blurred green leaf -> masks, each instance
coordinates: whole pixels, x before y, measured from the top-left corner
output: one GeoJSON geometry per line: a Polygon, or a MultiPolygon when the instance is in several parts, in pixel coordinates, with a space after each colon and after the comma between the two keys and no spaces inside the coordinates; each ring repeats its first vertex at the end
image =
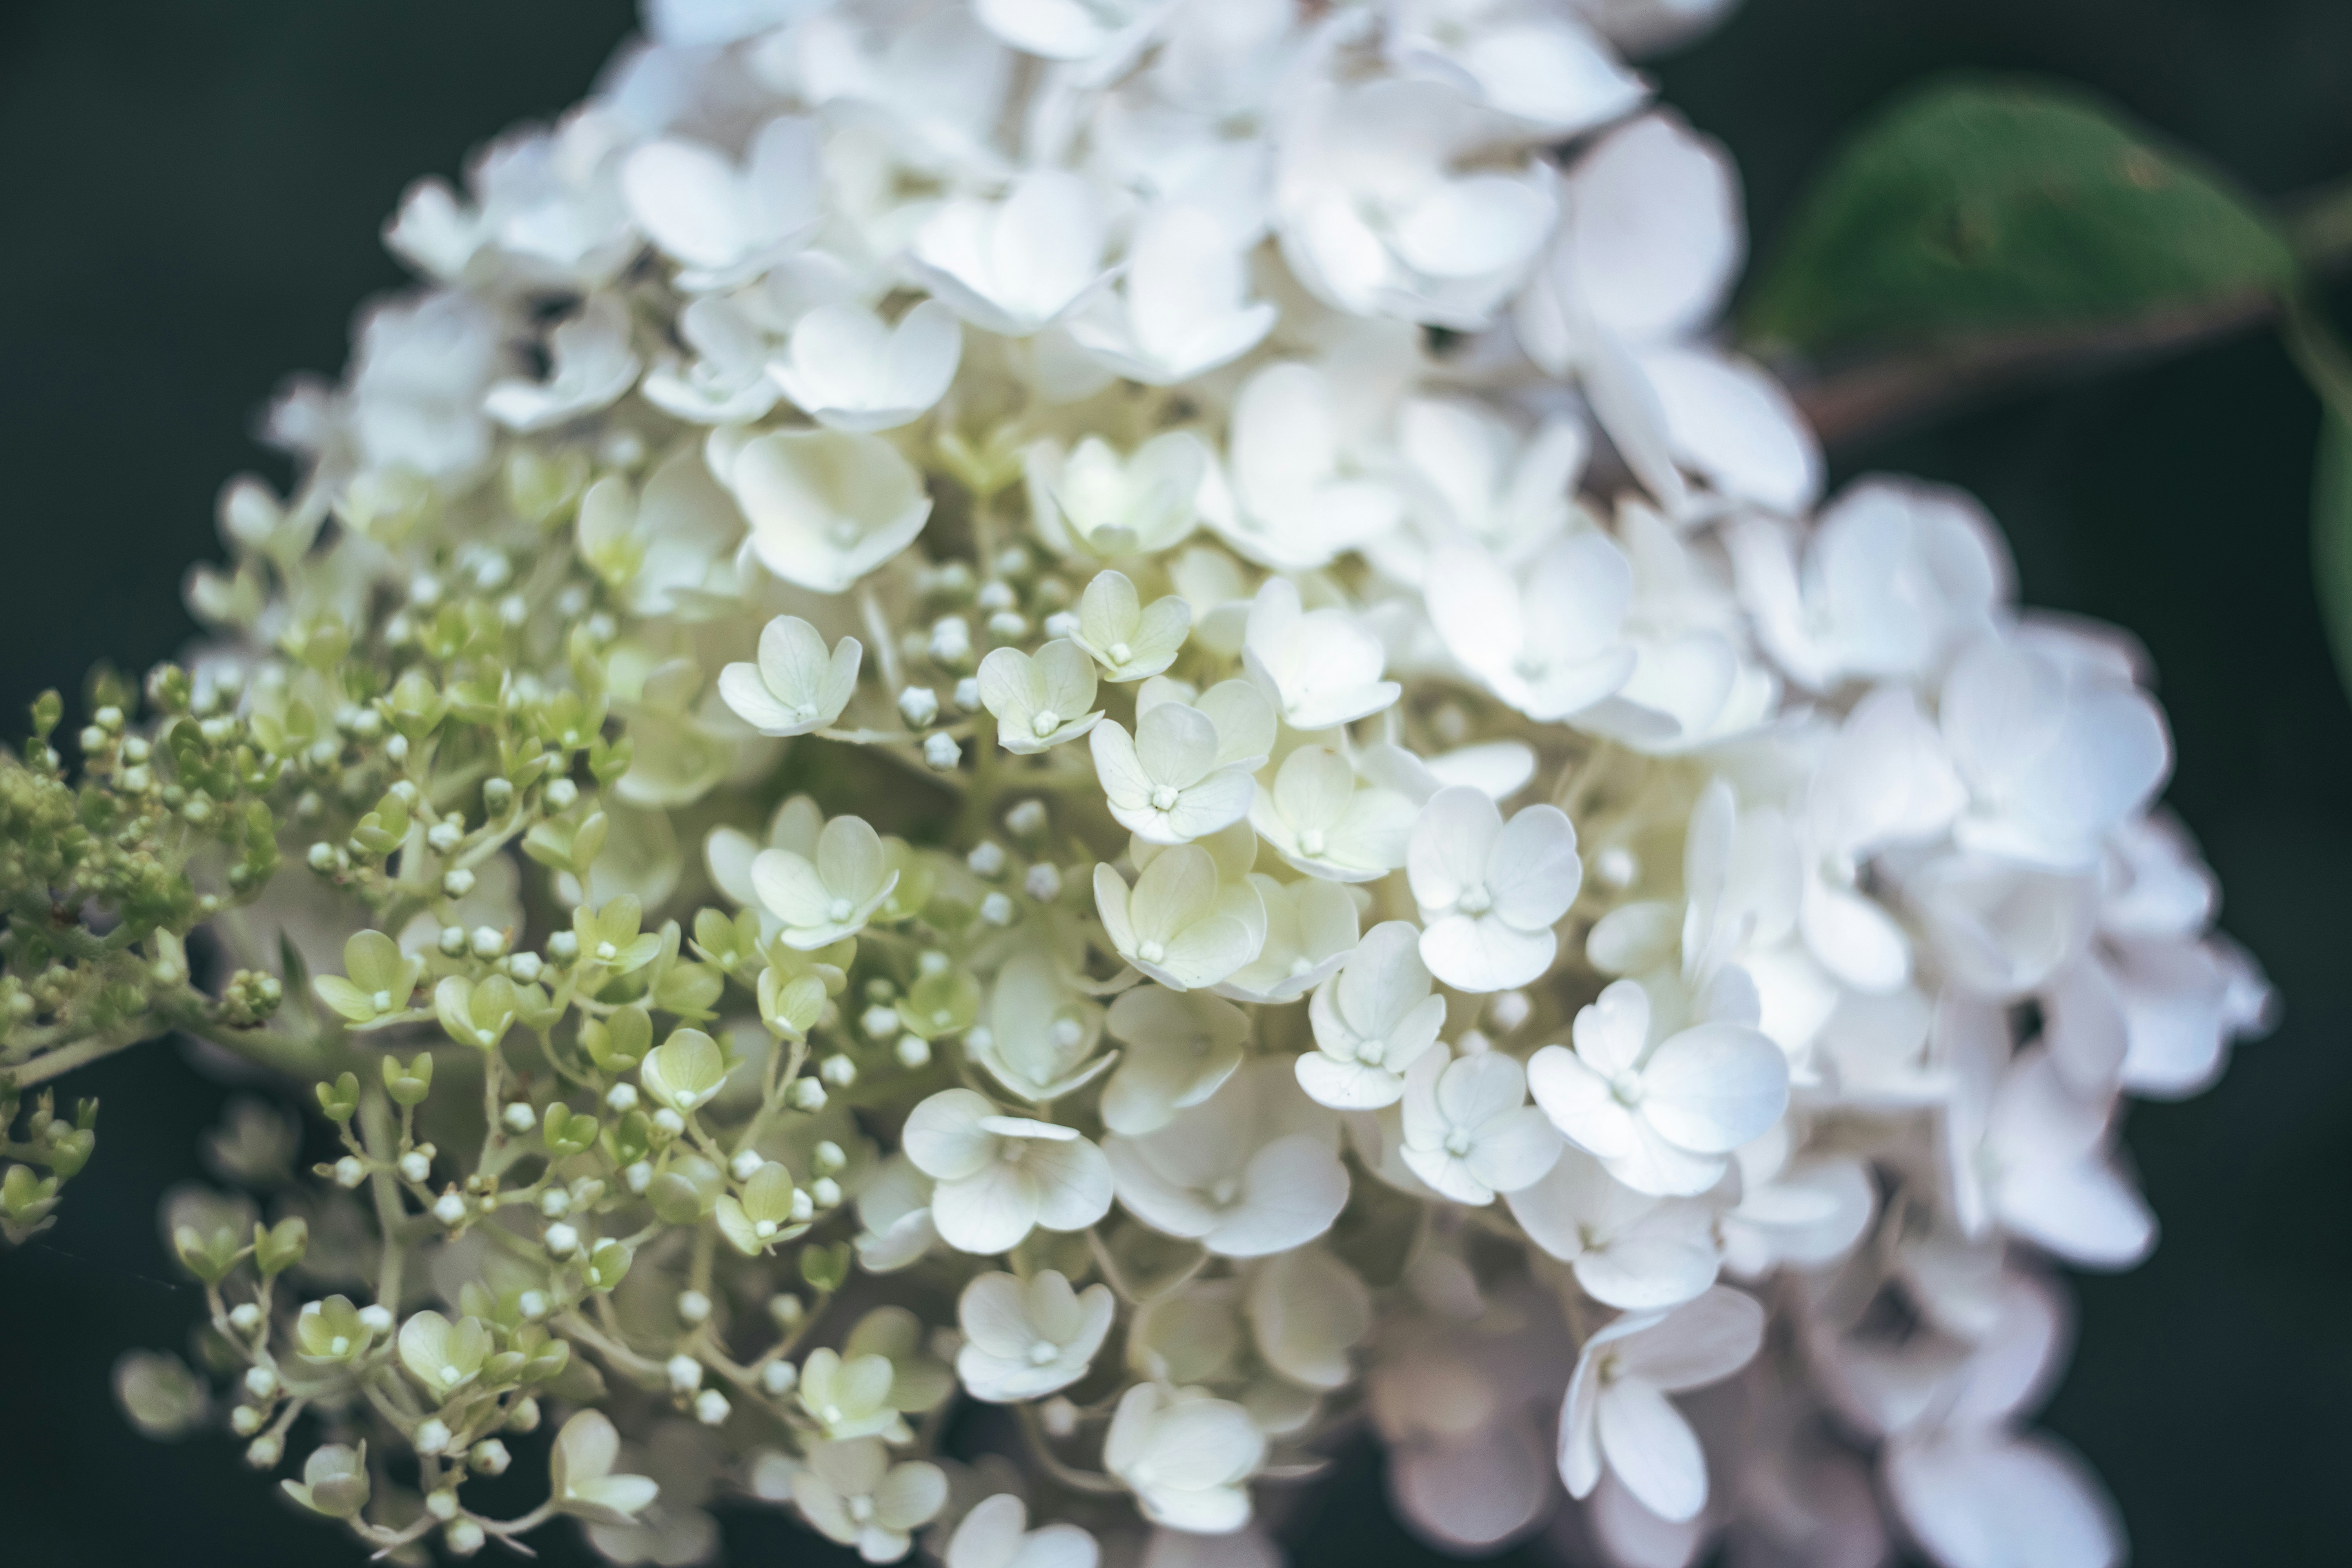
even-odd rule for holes
{"type": "Polygon", "coordinates": [[[1855,349],[1918,348],[1964,339],[2110,325],[2215,305],[2287,286],[2296,267],[2284,233],[2251,199],[2180,153],[2161,146],[2084,92],[2024,79],[1956,79],[1927,85],[1857,133],[1820,178],[1763,269],[1744,310],[1745,332],[1754,347],[1818,355],[1855,349]]]}

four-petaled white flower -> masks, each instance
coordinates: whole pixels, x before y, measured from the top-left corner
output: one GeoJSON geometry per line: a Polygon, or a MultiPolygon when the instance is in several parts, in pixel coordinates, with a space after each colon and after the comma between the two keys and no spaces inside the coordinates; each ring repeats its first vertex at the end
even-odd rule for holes
{"type": "Polygon", "coordinates": [[[654,1501],[660,1489],[653,1479],[640,1475],[613,1473],[619,1458],[619,1435],[610,1419],[600,1410],[583,1409],[568,1419],[557,1435],[550,1458],[550,1488],[556,1510],[596,1523],[625,1523],[654,1501]]]}
{"type": "Polygon", "coordinates": [[[1344,885],[1312,878],[1286,884],[1255,871],[1249,879],[1259,893],[1266,914],[1265,935],[1258,955],[1218,986],[1220,994],[1263,1005],[1282,1005],[1306,995],[1336,972],[1358,944],[1360,917],[1355,897],[1344,885]]]}
{"type": "Polygon", "coordinates": [[[757,662],[732,662],[721,671],[718,690],[729,708],[762,734],[780,737],[803,734],[835,722],[854,692],[863,649],[856,638],[845,637],[828,653],[821,634],[808,623],[794,616],[780,616],[771,620],[761,633],[757,662]]]}
{"type": "Polygon", "coordinates": [[[1191,1388],[1168,1392],[1147,1381],[1129,1389],[1119,1401],[1105,1440],[1104,1467],[1135,1494],[1139,1510],[1153,1523],[1198,1534],[1219,1535],[1239,1530],[1251,1517],[1251,1500],[1245,1483],[1264,1461],[1267,1441],[1242,1406],[1191,1388]]]}
{"type": "Polygon", "coordinates": [[[1473,786],[1454,785],[1440,790],[1423,805],[1412,831],[1406,859],[1411,888],[1425,925],[1419,942],[1422,960],[1440,981],[1466,991],[1497,991],[1528,984],[1549,970],[1558,952],[1554,927],[1574,901],[1583,876],[1573,826],[1564,814],[1549,805],[1526,807],[1505,822],[1493,798],[1473,786]]]}
{"type": "Polygon", "coordinates": [[[1289,725],[1303,731],[1330,729],[1377,712],[1395,702],[1402,689],[1395,682],[1380,679],[1386,658],[1380,640],[1346,610],[1335,607],[1304,612],[1297,585],[1277,576],[1263,584],[1249,612],[1243,653],[1245,668],[1289,725]]]}
{"type": "Polygon", "coordinates": [[[1067,451],[1051,440],[1032,445],[1024,458],[1027,492],[1034,525],[1047,544],[1062,554],[1087,553],[1105,559],[1157,553],[1181,542],[1193,530],[1208,456],[1199,438],[1188,431],[1171,431],[1151,438],[1124,458],[1103,437],[1089,435],[1067,451]]]}
{"type": "Polygon", "coordinates": [[[1267,335],[1279,313],[1272,301],[1248,300],[1248,243],[1237,241],[1232,226],[1206,207],[1185,201],[1158,205],[1136,228],[1117,293],[1100,294],[1069,319],[1067,329],[1077,344],[1116,374],[1150,385],[1176,385],[1245,354],[1267,335]]]}
{"type": "Polygon", "coordinates": [[[1089,745],[1112,816],[1148,842],[1168,845],[1187,843],[1227,826],[1247,816],[1257,787],[1248,770],[1219,765],[1220,736],[1216,723],[1204,713],[1180,702],[1164,702],[1139,713],[1134,737],[1116,722],[1102,721],[1091,731],[1089,745]]]}
{"type": "Polygon", "coordinates": [[[762,849],[751,863],[751,881],[763,908],[782,923],[783,941],[793,949],[814,952],[857,932],[897,887],[899,875],[875,829],[860,816],[841,816],[827,822],[816,837],[813,859],[786,847],[762,849]]]}
{"type": "Polygon", "coordinates": [[[1008,337],[1026,337],[1053,323],[1087,296],[1101,279],[1108,228],[1100,196],[1082,177],[1059,170],[1036,170],[1019,175],[1001,203],[967,195],[944,203],[918,230],[907,262],[918,279],[975,327],[1008,337]]]}
{"type": "Polygon", "coordinates": [[[1095,1056],[1103,1026],[1104,1008],[1073,986],[1050,952],[1029,947],[1009,958],[996,975],[990,995],[986,1024],[965,1032],[965,1053],[1009,1091],[1030,1103],[1047,1102],[1076,1091],[1113,1063],[1113,1055],[1095,1056]]]}
{"type": "Polygon", "coordinates": [[[747,437],[725,427],[712,435],[707,448],[712,472],[735,498],[750,525],[751,552],[770,574],[821,595],[842,593],[905,548],[920,533],[932,506],[919,473],[896,448],[877,436],[828,430],[784,430],[747,437]]]}
{"type": "Polygon", "coordinates": [[[1263,900],[1247,879],[1225,880],[1210,853],[1197,845],[1186,844],[1164,850],[1141,868],[1132,887],[1107,863],[1097,863],[1093,876],[1097,910],[1115,951],[1130,964],[1161,984],[1179,991],[1217,984],[1252,961],[1264,943],[1266,920],[1263,900]]]}
{"type": "Polygon", "coordinates": [[[1705,1507],[1709,1489],[1706,1459],[1695,1432],[1665,1395],[1706,1386],[1733,1375],[1752,1359],[1761,1345],[1766,1315],[1753,1297],[1717,1286],[1693,1300],[1664,1312],[1627,1314],[1594,1333],[1580,1352],[1562,1409],[1559,1437],[1559,1472],[1572,1497],[1590,1497],[1606,1468],[1645,1510],[1668,1521],[1690,1520],[1705,1507]]]}
{"type": "Polygon", "coordinates": [[[1641,1194],[1615,1180],[1596,1159],[1570,1146],[1542,1180],[1507,1195],[1507,1205],[1528,1237],[1551,1257],[1570,1263],[1580,1287],[1595,1300],[1623,1310],[1656,1310],[1693,1299],[1716,1282],[1721,1259],[1713,1213],[1700,1202],[1641,1194]]]}
{"type": "Polygon", "coordinates": [[[929,1205],[932,1223],[942,1240],[961,1251],[990,1256],[1009,1251],[1037,1227],[1063,1233],[1086,1228],[1108,1212],[1112,1195],[1112,1173],[1102,1152],[1074,1130],[1049,1122],[1002,1114],[984,1096],[961,1088],[934,1094],[915,1108],[901,1136],[909,1161],[936,1183],[929,1205]]]}
{"type": "Polygon", "coordinates": [[[982,702],[998,721],[998,743],[1015,754],[1034,753],[1087,733],[1102,717],[1102,710],[1092,708],[1097,688],[1096,663],[1070,639],[1057,638],[1045,644],[1034,658],[1012,647],[994,649],[981,663],[978,677],[982,702]]]}
{"type": "Polygon", "coordinates": [[[1729,1152],[1770,1128],[1788,1105],[1788,1059],[1771,1039],[1751,1026],[1730,1022],[1701,1022],[1653,1043],[1653,1004],[1641,982],[1615,981],[1576,1016],[1573,1028],[1574,1049],[1553,1044],[1538,1051],[1528,1065],[1529,1083],[1537,1102],[1564,1136],[1604,1163],[1612,1175],[1639,1193],[1685,1196],[1705,1191],[1724,1175],[1729,1152]]]}
{"type": "Polygon", "coordinates": [[[911,1548],[913,1532],[936,1516],[948,1499],[946,1476],[937,1466],[919,1460],[893,1464],[883,1440],[876,1436],[817,1443],[792,1479],[792,1500],[809,1524],[835,1543],[855,1547],[863,1560],[875,1564],[900,1561],[911,1548]]]}
{"type": "Polygon", "coordinates": [[[1356,768],[1338,750],[1307,744],[1291,752],[1276,772],[1272,784],[1256,788],[1249,811],[1255,830],[1295,868],[1314,877],[1342,882],[1368,882],[1402,865],[1416,816],[1412,800],[1398,792],[1360,781],[1356,768]]]}
{"type": "Polygon", "coordinates": [[[707,143],[681,138],[649,142],[631,153],[621,169],[621,184],[635,217],[660,248],[680,263],[679,286],[693,292],[726,289],[764,271],[812,233],[821,220],[821,137],[814,119],[779,115],[752,134],[746,160],[740,167],[707,143]]]}
{"type": "Polygon", "coordinates": [[[792,403],[831,429],[863,432],[884,430],[911,423],[937,404],[953,380],[961,353],[961,331],[952,311],[936,300],[916,304],[893,328],[862,307],[845,304],[821,305],[798,318],[782,355],[768,363],[768,374],[792,403]]]}
{"type": "Polygon", "coordinates": [[[1078,630],[1073,640],[1100,664],[1111,680],[1121,682],[1153,677],[1166,669],[1181,649],[1191,625],[1191,605],[1180,595],[1171,595],[1143,606],[1132,582],[1124,574],[1108,570],[1096,574],[1081,595],[1078,630]]]}
{"type": "Polygon", "coordinates": [[[1108,1286],[1097,1283],[1077,1293],[1063,1274],[1048,1268],[1024,1280],[1004,1273],[984,1273],[969,1281],[959,1299],[958,1315],[965,1341],[957,1356],[956,1370],[967,1392],[984,1402],[1007,1403],[1041,1398],[1085,1377],[1113,1321],[1117,1304],[1108,1286]]]}
{"type": "Polygon", "coordinates": [[[1123,1059],[1106,1085],[1099,1108],[1106,1125],[1114,1132],[1139,1134],[1165,1126],[1177,1112],[1206,1100],[1223,1085],[1243,1060],[1242,1046],[1250,1034],[1249,1016],[1233,1004],[1210,994],[1143,984],[1122,993],[1109,1006],[1107,1023],[1111,1036],[1127,1046],[1123,1059]]]}
{"type": "Polygon", "coordinates": [[[1279,1059],[1265,1058],[1232,1077],[1208,1100],[1179,1112],[1160,1129],[1139,1136],[1112,1133],[1104,1142],[1122,1205],[1152,1228],[1198,1242],[1212,1254],[1240,1258],[1268,1256],[1302,1245],[1327,1230],[1346,1203],[1349,1182],[1337,1153],[1338,1126],[1328,1112],[1305,1100],[1279,1059]]]}
{"type": "Polygon", "coordinates": [[[1591,531],[1559,539],[1516,573],[1482,550],[1458,546],[1435,552],[1428,565],[1424,593],[1431,621],[1449,653],[1500,699],[1535,720],[1552,722],[1579,713],[1617,692],[1633,674],[1637,656],[1618,636],[1633,600],[1633,576],[1625,556],[1607,536],[1591,531]]]}
{"type": "Polygon", "coordinates": [[[1318,1102],[1343,1110],[1374,1110],[1397,1103],[1405,1092],[1404,1072],[1434,1045],[1445,1020],[1445,999],[1432,993],[1432,976],[1418,954],[1419,931],[1407,921],[1388,921],[1369,931],[1336,977],[1323,983],[1314,994],[1308,1013],[1318,1049],[1297,1058],[1295,1072],[1303,1089],[1318,1102]]]}
{"type": "Polygon", "coordinates": [[[944,1568],[1097,1568],[1100,1551],[1093,1537],[1080,1526],[1053,1522],[1033,1531],[1027,1528],[1027,1509],[1020,1498],[1011,1493],[997,1493],[974,1505],[959,1523],[945,1548],[944,1568]]]}
{"type": "Polygon", "coordinates": [[[1447,1061],[1444,1051],[1423,1052],[1407,1071],[1402,1106],[1402,1161],[1428,1186],[1451,1201],[1475,1205],[1489,1205],[1497,1193],[1516,1192],[1540,1180],[1560,1156],[1561,1140],[1541,1110],[1526,1103],[1526,1071],[1515,1058],[1491,1050],[1447,1061]]]}

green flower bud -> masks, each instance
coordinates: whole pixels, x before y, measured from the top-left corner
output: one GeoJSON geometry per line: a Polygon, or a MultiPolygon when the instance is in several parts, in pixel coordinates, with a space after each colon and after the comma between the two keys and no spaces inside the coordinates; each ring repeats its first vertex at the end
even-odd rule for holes
{"type": "Polygon", "coordinates": [[[616,1240],[607,1240],[598,1244],[592,1253],[587,1265],[587,1276],[591,1287],[597,1291],[609,1291],[614,1289],[625,1276],[633,1259],[633,1254],[625,1245],[616,1240]]]}
{"type": "Polygon", "coordinates": [[[723,1189],[724,1175],[715,1164],[696,1155],[677,1160],[671,1168],[656,1176],[646,1194],[655,1213],[667,1223],[684,1225],[696,1223],[712,1211],[723,1189]]]}
{"type": "Polygon", "coordinates": [[[309,1237],[307,1222],[299,1216],[289,1216],[272,1227],[255,1226],[254,1253],[256,1266],[264,1279],[273,1278],[300,1260],[307,1249],[309,1237]]]}
{"type": "Polygon", "coordinates": [[[423,969],[423,960],[406,957],[391,938],[373,930],[355,933],[344,945],[346,977],[326,975],[313,978],[313,991],[329,1007],[356,1026],[364,1027],[404,1011],[423,969]]]}
{"type": "Polygon", "coordinates": [[[445,1031],[455,1042],[487,1051],[495,1049],[518,1016],[517,986],[504,975],[493,974],[477,984],[455,974],[443,979],[435,990],[436,1012],[445,1031]]]}
{"type": "Polygon", "coordinates": [[[582,1153],[593,1144],[601,1130],[598,1119],[592,1113],[575,1112],[560,1100],[548,1106],[542,1119],[541,1134],[543,1144],[552,1157],[562,1158],[582,1153]]]}
{"type": "Polygon", "coordinates": [[[395,1057],[388,1055],[382,1061],[382,1073],[386,1090],[396,1102],[404,1106],[413,1106],[422,1103],[429,1094],[432,1078],[432,1059],[429,1053],[420,1052],[404,1068],[395,1057]]]}
{"type": "Polygon", "coordinates": [[[314,1087],[322,1111],[331,1121],[347,1122],[357,1110],[361,1088],[356,1073],[345,1070],[331,1084],[322,1080],[314,1087]]]}
{"type": "Polygon", "coordinates": [[[614,1076],[636,1067],[646,1056],[653,1039],[650,1015],[641,1005],[622,1006],[606,1019],[584,1018],[581,1026],[580,1040],[583,1049],[601,1070],[614,1076]]]}
{"type": "Polygon", "coordinates": [[[812,1246],[803,1248],[800,1255],[800,1270],[803,1278],[814,1289],[827,1293],[837,1290],[848,1278],[853,1250],[847,1242],[837,1242],[828,1246],[812,1246]]]}

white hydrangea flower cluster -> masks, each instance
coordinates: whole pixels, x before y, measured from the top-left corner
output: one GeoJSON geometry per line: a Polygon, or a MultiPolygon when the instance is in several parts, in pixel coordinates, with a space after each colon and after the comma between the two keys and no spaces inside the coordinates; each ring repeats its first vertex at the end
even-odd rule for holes
{"type": "MultiPolygon", "coordinates": [[[[246,549],[337,519],[340,599],[200,578],[197,604],[258,646],[289,647],[380,594],[401,604],[389,642],[444,636],[453,591],[520,625],[547,587],[632,750],[553,841],[562,1003],[679,958],[636,919],[707,883],[738,910],[757,991],[658,1046],[607,1002],[580,1029],[590,1101],[521,1103],[518,1128],[635,1114],[651,1140],[620,1179],[698,1239],[631,1277],[689,1282],[670,1320],[560,1310],[549,1323],[616,1375],[665,1365],[678,1411],[627,1435],[584,1412],[563,1428],[554,1498],[616,1562],[699,1560],[719,1477],[880,1563],[929,1537],[950,1568],[1082,1568],[1109,1542],[1153,1564],[1278,1562],[1266,1523],[1360,1415],[1380,1435],[1399,1512],[1429,1541],[1467,1552],[1544,1531],[1568,1558],[1632,1567],[1691,1563],[1727,1538],[1741,1563],[1877,1564],[1906,1538],[1948,1568],[2103,1568],[2124,1546],[2095,1479],[2025,1425],[2065,1342],[2049,1265],[2129,1266],[2156,1235],[2116,1147],[2125,1100],[2194,1093],[2269,1006],[2252,963],[2210,930],[2217,893],[2184,833],[2156,808],[2170,743],[2127,637],[2021,611],[2000,535],[1964,495],[1874,477],[1823,502],[1821,455],[1789,398],[1716,327],[1744,253],[1733,167],[1620,60],[1717,10],[1701,0],[653,0],[647,29],[582,108],[492,147],[464,192],[420,184],[387,232],[428,286],[370,312],[343,384],[289,395],[271,427],[310,465],[292,509],[247,506],[246,549]],[[778,1300],[782,1342],[707,1390],[714,1306],[773,1289],[769,1256],[839,1216],[868,1314],[847,1342],[778,1300]],[[711,1116],[761,1106],[733,1148],[691,1153],[711,1116]],[[845,799],[825,760],[854,747],[885,762],[845,799]]],[[[496,958],[522,917],[509,861],[453,868],[404,951],[496,958]]],[[[478,1374],[488,1331],[420,1311],[388,1338],[435,1405],[478,1374]]],[[[439,986],[449,1036],[495,1053],[541,961],[439,986]]],[[[604,1258],[578,1180],[522,1214],[526,1248],[604,1258]]],[[[366,1498],[364,1451],[314,1454],[298,1498],[366,1498]]],[[[370,984],[329,999],[365,1027],[396,1017],[417,972],[370,984]]],[[[322,1359],[394,1332],[357,1317],[322,1359]]]]}

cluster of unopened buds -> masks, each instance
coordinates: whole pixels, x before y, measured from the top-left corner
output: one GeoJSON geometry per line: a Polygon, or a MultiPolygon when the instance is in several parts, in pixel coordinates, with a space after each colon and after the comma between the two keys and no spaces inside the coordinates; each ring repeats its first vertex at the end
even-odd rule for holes
{"type": "MultiPolygon", "coordinates": [[[[582,108],[483,153],[465,194],[420,184],[387,231],[426,285],[367,314],[343,383],[294,388],[271,417],[304,477],[287,500],[241,482],[222,507],[233,564],[192,578],[191,601],[217,630],[163,699],[90,742],[121,799],[161,800],[236,973],[158,1019],[311,1077],[341,1148],[296,1183],[291,1127],[250,1110],[213,1142],[215,1169],[268,1199],[176,1194],[166,1232],[211,1299],[199,1372],[155,1354],[124,1362],[123,1403],[159,1436],[224,1419],[295,1499],[381,1549],[470,1552],[569,1514],[615,1563],[708,1561],[725,1506],[780,1505],[876,1563],[926,1547],[950,1568],[1278,1563],[1283,1527],[1351,1433],[1376,1434],[1398,1516],[1426,1540],[1470,1554],[1535,1535],[1573,1563],[1874,1565],[1910,1543],[1949,1568],[2105,1568],[2123,1538],[2086,1467],[2025,1426],[2067,1340],[2053,1266],[2126,1267],[2156,1235],[2115,1147],[2124,1098],[2194,1092],[2268,1008],[2260,973],[2210,928],[2216,893],[2189,841],[2159,810],[2169,739],[2127,637],[2020,612],[2000,535],[1964,495],[1875,477],[1824,501],[1815,442],[1777,384],[1715,330],[1743,251],[1732,168],[1619,59],[1707,18],[1675,0],[653,0],[647,27],[582,108]],[[207,767],[266,828],[239,881],[195,801],[207,767]],[[541,1466],[546,1503],[494,1518],[472,1481],[541,1466]]],[[[54,1203],[20,1164],[0,1203],[54,1203]]]]}

